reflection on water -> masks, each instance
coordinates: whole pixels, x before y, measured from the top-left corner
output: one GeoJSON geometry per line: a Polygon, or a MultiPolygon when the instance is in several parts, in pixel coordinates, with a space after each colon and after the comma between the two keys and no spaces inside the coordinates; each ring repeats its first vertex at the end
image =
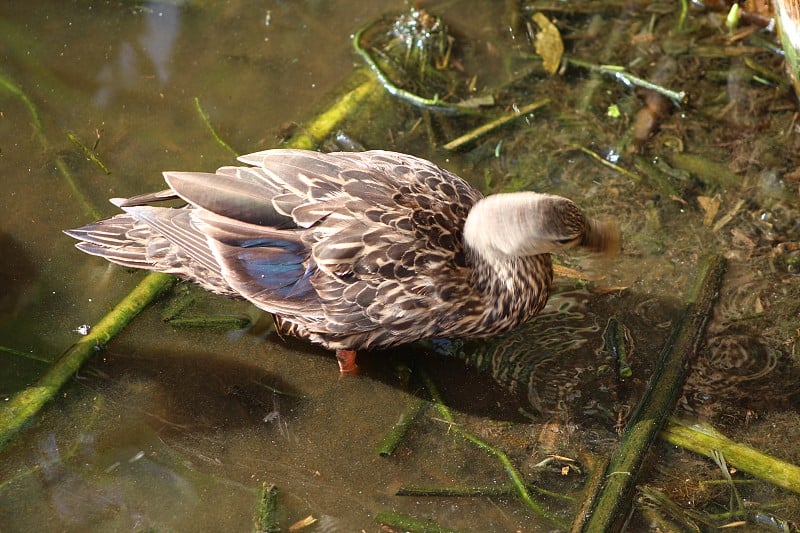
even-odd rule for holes
{"type": "MultiPolygon", "coordinates": [[[[119,512],[123,504],[123,498],[117,487],[100,487],[70,469],[63,461],[54,435],[50,434],[39,443],[40,451],[38,464],[41,465],[42,491],[49,496],[50,507],[55,513],[55,520],[68,527],[86,527],[109,518],[119,512]]],[[[93,456],[95,451],[91,449],[92,438],[88,434],[80,444],[80,453],[93,456]]]]}
{"type": "Polygon", "coordinates": [[[463,359],[481,371],[490,373],[493,378],[512,393],[519,393],[527,399],[527,408],[540,415],[551,415],[557,413],[579,415],[584,422],[591,417],[597,417],[596,423],[610,427],[617,421],[614,393],[618,382],[616,366],[611,354],[604,351],[596,342],[602,341],[600,324],[609,319],[590,312],[587,303],[591,296],[587,291],[572,291],[553,296],[544,311],[528,323],[501,337],[479,341],[438,341],[440,352],[454,355],[463,359]]]}
{"type": "Polygon", "coordinates": [[[170,81],[176,40],[180,33],[181,12],[179,4],[159,3],[149,4],[145,3],[141,8],[144,15],[144,27],[138,38],[117,43],[118,51],[110,56],[96,76],[98,87],[92,99],[95,105],[102,108],[111,104],[119,91],[128,91],[136,89],[149,78],[155,78],[158,82],[158,87],[163,88],[170,81]]]}
{"type": "MultiPolygon", "coordinates": [[[[575,256],[561,258],[568,267],[597,274],[599,281],[579,285],[563,277],[546,311],[528,325],[497,339],[445,341],[362,355],[362,377],[340,380],[332,354],[303,343],[283,340],[262,327],[238,332],[175,330],[160,317],[180,287],[118,336],[11,445],[0,451],[0,531],[249,530],[263,481],[279,487],[279,522],[284,528],[310,515],[318,519],[314,531],[371,531],[376,512],[390,509],[474,532],[548,529],[514,496],[459,498],[398,497],[395,488],[412,485],[497,487],[509,482],[502,464],[457,436],[433,409],[424,409],[391,458],[379,457],[375,448],[399,417],[428,392],[418,376],[424,368],[438,384],[459,426],[503,449],[526,480],[580,499],[583,482],[597,456],[614,446],[682,309],[701,257],[716,250],[730,258],[731,267],[699,358],[694,363],[676,413],[711,420],[732,435],[790,460],[800,461],[797,430],[798,260],[800,236],[793,103],[778,87],[752,82],[739,57],[726,55],[740,44],[779,79],[781,61],[751,42],[727,42],[714,13],[691,14],[690,22],[707,30],[675,32],[677,13],[644,6],[560,6],[548,14],[563,33],[570,56],[627,66],[673,87],[691,88],[691,101],[679,110],[659,107],[655,122],[633,146],[624,144],[643,101],[641,93],[572,66],[556,77],[541,74],[530,47],[527,3],[462,1],[425,6],[445,20],[457,39],[448,61],[458,70],[456,90],[471,94],[489,90],[507,112],[548,94],[552,103],[452,154],[439,146],[489,118],[445,118],[400,106],[390,122],[377,119],[386,109],[365,111],[369,125],[344,128],[352,144],[416,153],[457,171],[485,190],[524,187],[570,196],[594,215],[616,217],[622,224],[626,252],[606,265],[575,256]],[[618,325],[633,374],[625,378],[603,334],[612,318],[618,325]],[[599,165],[572,148],[576,143],[601,153],[617,154],[617,163],[638,174],[635,179],[599,165]],[[569,456],[583,470],[567,469],[547,454],[569,456]],[[674,70],[661,68],[666,53],[674,70]]],[[[3,399],[33,383],[50,361],[78,338],[77,326],[96,323],[141,277],[76,252],[61,230],[91,221],[55,162],[60,161],[95,208],[108,216],[107,198],[156,189],[163,169],[215,168],[232,160],[209,133],[192,104],[197,96],[221,136],[242,153],[276,146],[287,124],[302,124],[330,102],[360,60],[352,54],[349,34],[380,14],[407,9],[401,0],[365,4],[341,0],[329,2],[75,4],[41,1],[0,5],[2,75],[13,81],[36,108],[41,130],[26,103],[4,88],[0,135],[3,181],[0,201],[0,348],[0,389],[3,399]],[[113,172],[107,176],[66,138],[68,130],[84,141],[113,172]]],[[[725,508],[727,492],[685,480],[717,480],[720,470],[704,458],[671,451],[643,481],[661,486],[681,505],[725,508]]],[[[203,296],[184,313],[254,316],[249,304],[203,296]]],[[[796,502],[760,483],[738,487],[751,502],[784,504],[781,513],[797,518],[796,502]]],[[[576,505],[563,499],[542,497],[551,511],[568,520],[576,505]]]]}

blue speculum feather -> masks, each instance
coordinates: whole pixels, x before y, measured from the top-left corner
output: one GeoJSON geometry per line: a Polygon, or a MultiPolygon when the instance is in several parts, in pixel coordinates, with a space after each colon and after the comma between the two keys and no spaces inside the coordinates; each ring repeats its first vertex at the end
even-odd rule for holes
{"type": "Polygon", "coordinates": [[[241,244],[242,249],[237,255],[240,264],[253,280],[266,289],[284,298],[295,298],[304,296],[313,290],[310,281],[311,269],[303,264],[307,254],[303,246],[297,243],[271,238],[247,240],[241,244]]]}

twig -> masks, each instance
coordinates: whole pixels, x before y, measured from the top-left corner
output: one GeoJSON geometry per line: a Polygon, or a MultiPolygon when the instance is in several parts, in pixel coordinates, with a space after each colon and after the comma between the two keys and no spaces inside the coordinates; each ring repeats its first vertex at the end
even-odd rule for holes
{"type": "Polygon", "coordinates": [[[726,268],[726,260],[721,256],[715,256],[705,262],[698,279],[688,298],[688,302],[670,337],[663,348],[650,382],[624,433],[619,447],[612,457],[606,472],[606,479],[591,514],[583,525],[582,531],[611,531],[616,529],[620,522],[626,515],[639,472],[649,448],[656,438],[671,410],[684,382],[689,361],[693,359],[701,346],[707,323],[717,299],[726,268]]]}
{"type": "Polygon", "coordinates": [[[230,153],[237,158],[240,154],[236,151],[226,142],[220,137],[211,123],[210,118],[201,105],[198,97],[195,97],[193,101],[196,109],[201,119],[216,141],[221,147],[230,153]]]}
{"type": "Polygon", "coordinates": [[[394,451],[422,410],[428,404],[425,400],[418,398],[414,398],[412,405],[404,412],[400,416],[398,420],[384,437],[381,442],[378,448],[379,455],[385,457],[390,456],[394,451]]]}
{"type": "Polygon", "coordinates": [[[627,86],[638,86],[658,93],[668,98],[677,106],[687,103],[687,95],[685,91],[674,91],[636,76],[625,71],[624,67],[613,65],[598,65],[572,58],[566,58],[570,64],[614,77],[627,86]]]}
{"type": "Polygon", "coordinates": [[[593,151],[580,145],[573,144],[572,147],[586,154],[600,162],[602,164],[620,173],[637,181],[642,181],[642,178],[638,175],[628,170],[609,161],[600,155],[593,151]]]}
{"type": "Polygon", "coordinates": [[[740,198],[737,202],[732,209],[719,218],[717,222],[713,225],[712,231],[715,233],[722,229],[726,225],[737,215],[746,202],[745,198],[740,198]]]}
{"type": "Polygon", "coordinates": [[[445,144],[444,148],[448,150],[455,150],[489,132],[507,123],[523,116],[545,105],[549,104],[551,100],[548,98],[544,98],[535,102],[528,104],[517,110],[497,118],[477,128],[476,128],[445,144]]]}

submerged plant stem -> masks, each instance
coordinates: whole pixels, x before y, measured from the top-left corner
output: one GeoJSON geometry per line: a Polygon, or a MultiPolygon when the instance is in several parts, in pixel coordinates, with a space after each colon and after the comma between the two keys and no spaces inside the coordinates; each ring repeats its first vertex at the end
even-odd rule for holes
{"type": "Polygon", "coordinates": [[[430,520],[422,520],[406,515],[392,511],[381,511],[375,515],[375,522],[381,524],[407,532],[414,533],[453,533],[457,530],[446,528],[430,520]]]}
{"type": "Polygon", "coordinates": [[[257,512],[254,525],[254,533],[279,533],[282,531],[277,520],[277,503],[278,491],[274,484],[268,485],[266,482],[262,484],[257,512]]]}
{"type": "Polygon", "coordinates": [[[706,424],[690,424],[671,418],[666,426],[660,433],[661,438],[670,443],[711,458],[713,451],[723,452],[726,462],[739,470],[745,471],[754,476],[800,495],[800,466],[788,463],[742,444],[733,441],[712,427],[706,424]]]}
{"type": "MultiPolygon", "coordinates": [[[[517,488],[511,485],[494,485],[490,486],[408,486],[399,488],[394,495],[401,496],[424,497],[466,497],[489,496],[509,496],[517,493],[517,488]]],[[[567,501],[575,501],[572,497],[567,495],[543,489],[533,485],[529,485],[526,489],[551,497],[567,501]]]]}
{"type": "Polygon", "coordinates": [[[647,388],[623,434],[621,443],[609,462],[604,483],[600,488],[593,511],[583,524],[581,531],[615,531],[627,513],[640,470],[651,445],[656,439],[670,412],[684,383],[689,361],[693,359],[700,348],[704,337],[706,326],[715,305],[726,269],[726,260],[721,256],[714,256],[705,262],[695,285],[688,298],[688,302],[670,337],[665,344],[647,388]]]}
{"type": "Polygon", "coordinates": [[[46,363],[51,363],[53,360],[37,355],[39,354],[23,352],[12,348],[0,345],[0,353],[4,353],[15,356],[36,361],[46,363]]]}
{"type": "Polygon", "coordinates": [[[395,450],[427,403],[424,399],[415,398],[412,404],[406,411],[401,414],[399,419],[385,436],[378,447],[378,452],[380,456],[386,457],[391,455],[395,450]]]}
{"type": "Polygon", "coordinates": [[[66,135],[69,140],[85,155],[85,157],[97,165],[106,175],[110,175],[111,173],[110,169],[102,162],[94,151],[87,146],[72,132],[67,132],[66,135]]]}
{"type": "Polygon", "coordinates": [[[0,447],[4,446],[23,426],[31,420],[48,401],[55,397],[61,388],[95,352],[117,334],[156,297],[176,281],[174,277],[159,273],[151,273],[91,329],[90,333],[79,340],[60,357],[34,385],[18,393],[2,406],[0,413],[0,447]]]}
{"type": "Polygon", "coordinates": [[[240,154],[221,138],[211,123],[210,118],[201,105],[198,97],[195,97],[193,101],[196,109],[203,123],[210,132],[217,143],[224,149],[230,153],[237,158],[240,154]]]}
{"type": "Polygon", "coordinates": [[[532,510],[538,515],[544,518],[565,530],[567,525],[560,519],[545,509],[533,500],[523,482],[521,475],[505,453],[501,450],[485,442],[474,435],[458,427],[454,427],[453,430],[467,440],[473,443],[480,449],[497,458],[503,466],[519,498],[532,510]]]}
{"type": "Polygon", "coordinates": [[[477,437],[455,425],[451,411],[443,402],[435,384],[428,374],[421,371],[423,381],[436,406],[445,422],[449,423],[449,430],[458,433],[461,437],[475,445],[482,450],[495,457],[501,462],[519,498],[532,510],[537,514],[563,529],[567,527],[562,520],[552,514],[532,499],[524,483],[520,474],[503,451],[490,445],[477,437]]]}
{"type": "Polygon", "coordinates": [[[230,316],[210,316],[194,317],[174,318],[166,321],[174,328],[179,329],[210,329],[233,330],[239,330],[248,327],[251,323],[250,317],[242,316],[228,315],[230,316]]]}
{"type": "MultiPolygon", "coordinates": [[[[26,93],[9,79],[0,74],[0,85],[20,99],[27,109],[30,114],[35,134],[44,151],[48,153],[52,152],[52,148],[50,143],[44,132],[44,129],[36,106],[26,93]]],[[[60,156],[54,155],[54,163],[57,169],[70,188],[88,216],[95,219],[100,218],[100,213],[92,204],[83,193],[76,183],[66,164],[60,156]]]]}
{"type": "Polygon", "coordinates": [[[612,76],[628,86],[636,86],[656,92],[668,98],[677,106],[685,104],[687,100],[687,95],[685,91],[675,91],[638,77],[625,71],[623,67],[612,65],[599,65],[572,58],[566,59],[570,64],[607,75],[612,76]]]}

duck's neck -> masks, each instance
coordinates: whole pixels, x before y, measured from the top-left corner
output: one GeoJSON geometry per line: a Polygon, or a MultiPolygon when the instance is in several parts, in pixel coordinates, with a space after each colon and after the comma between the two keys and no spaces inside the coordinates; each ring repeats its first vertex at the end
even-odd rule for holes
{"type": "Polygon", "coordinates": [[[482,314],[480,331],[482,335],[491,335],[504,332],[530,319],[540,312],[548,300],[553,276],[551,258],[549,253],[530,256],[516,257],[487,261],[477,254],[470,254],[470,261],[472,269],[471,286],[479,300],[482,314]]]}
{"type": "Polygon", "coordinates": [[[552,277],[551,257],[547,250],[543,250],[541,238],[538,229],[546,226],[542,201],[550,197],[534,193],[496,194],[483,199],[473,206],[465,222],[464,233],[465,248],[473,271],[472,282],[474,289],[482,295],[487,313],[493,315],[485,317],[487,322],[497,321],[498,326],[504,324],[503,330],[529,319],[541,310],[548,298],[552,277]]]}

